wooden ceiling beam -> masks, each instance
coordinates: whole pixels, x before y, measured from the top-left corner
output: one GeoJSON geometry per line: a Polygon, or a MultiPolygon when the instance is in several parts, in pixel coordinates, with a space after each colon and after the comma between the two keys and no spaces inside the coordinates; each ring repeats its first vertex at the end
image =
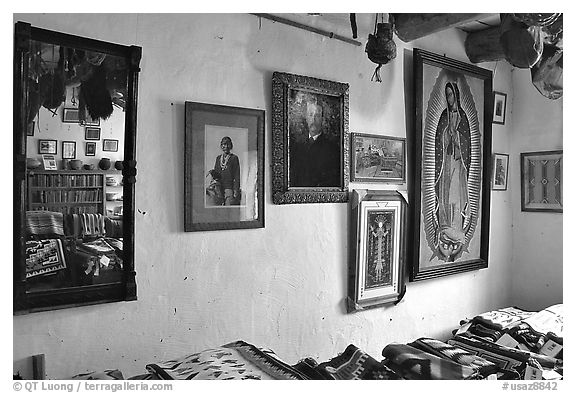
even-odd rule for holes
{"type": "Polygon", "coordinates": [[[394,19],[396,34],[403,42],[409,42],[443,30],[459,26],[466,23],[493,15],[494,14],[471,13],[467,14],[463,13],[458,13],[418,14],[415,13],[411,14],[394,14],[394,19]]]}
{"type": "Polygon", "coordinates": [[[505,56],[503,48],[500,43],[500,27],[495,27],[480,31],[468,33],[465,43],[465,51],[471,63],[475,63],[495,61],[505,59],[505,56]]]}

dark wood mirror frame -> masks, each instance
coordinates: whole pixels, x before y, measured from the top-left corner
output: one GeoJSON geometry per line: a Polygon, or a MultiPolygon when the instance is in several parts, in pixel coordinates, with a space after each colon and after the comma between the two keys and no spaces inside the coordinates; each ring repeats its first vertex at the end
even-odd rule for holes
{"type": "Polygon", "coordinates": [[[136,300],[136,286],[134,264],[134,199],[136,171],[136,163],[135,158],[136,146],[137,94],[139,67],[142,51],[141,47],[120,45],[34,27],[24,22],[16,22],[15,27],[13,85],[13,204],[14,211],[13,220],[13,312],[18,314],[103,303],[136,300]],[[25,245],[23,224],[25,220],[26,200],[26,154],[27,132],[28,86],[30,47],[30,40],[65,46],[123,57],[128,64],[127,89],[125,112],[124,157],[122,173],[123,179],[123,270],[121,282],[44,290],[31,292],[26,291],[25,245]]]}

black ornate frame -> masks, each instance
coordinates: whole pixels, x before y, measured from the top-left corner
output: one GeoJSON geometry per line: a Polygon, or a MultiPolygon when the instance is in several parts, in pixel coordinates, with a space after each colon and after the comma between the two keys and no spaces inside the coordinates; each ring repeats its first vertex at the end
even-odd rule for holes
{"type": "Polygon", "coordinates": [[[348,119],[349,97],[349,84],[330,81],[310,77],[278,72],[274,72],[272,79],[272,197],[274,204],[328,203],[344,203],[348,201],[349,168],[349,140],[348,119]],[[341,187],[294,188],[289,186],[289,160],[288,95],[291,89],[305,90],[312,93],[337,97],[339,101],[341,122],[340,127],[340,136],[341,156],[340,160],[341,172],[341,187]]]}
{"type": "Polygon", "coordinates": [[[491,159],[493,95],[492,91],[492,72],[482,68],[419,49],[414,49],[414,71],[415,139],[408,143],[410,147],[410,170],[408,178],[413,180],[409,182],[410,210],[412,227],[409,242],[411,246],[410,257],[410,281],[416,281],[444,276],[488,267],[489,236],[490,224],[490,199],[491,179],[490,175],[491,159]],[[425,229],[426,225],[421,225],[424,207],[423,200],[425,199],[422,173],[424,168],[423,153],[432,154],[424,148],[423,136],[426,118],[426,111],[425,104],[430,98],[424,96],[424,65],[431,66],[464,76],[480,79],[483,89],[483,94],[475,99],[482,103],[483,113],[478,113],[477,118],[482,120],[483,127],[479,127],[479,140],[481,148],[479,168],[476,174],[480,177],[478,194],[481,216],[476,218],[480,225],[479,232],[480,239],[479,256],[467,260],[447,262],[433,267],[422,267],[421,243],[426,241],[425,236],[421,235],[421,229],[425,229]]]}
{"type": "Polygon", "coordinates": [[[134,264],[134,219],[136,168],[135,156],[136,152],[137,97],[139,68],[142,52],[141,47],[120,45],[34,27],[24,22],[16,22],[15,27],[13,82],[13,206],[14,210],[13,221],[13,309],[16,314],[110,302],[136,300],[136,286],[134,264]],[[105,53],[126,58],[129,65],[128,86],[125,109],[125,139],[124,143],[123,190],[124,211],[123,220],[123,253],[124,271],[122,282],[26,292],[25,251],[23,228],[25,214],[26,182],[26,132],[28,101],[28,71],[30,44],[31,40],[39,41],[105,53]]]}

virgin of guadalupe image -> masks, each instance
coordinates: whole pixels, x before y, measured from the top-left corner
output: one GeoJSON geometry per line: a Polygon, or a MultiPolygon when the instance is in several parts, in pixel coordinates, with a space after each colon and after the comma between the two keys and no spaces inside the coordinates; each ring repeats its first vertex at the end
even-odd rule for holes
{"type": "Polygon", "coordinates": [[[470,241],[474,235],[479,212],[481,152],[479,127],[477,113],[470,89],[464,78],[448,78],[441,75],[437,80],[429,101],[425,128],[424,132],[423,179],[422,187],[424,228],[429,246],[432,252],[431,260],[436,258],[441,262],[455,262],[467,251],[470,241]],[[461,89],[465,90],[465,99],[461,95],[461,89]]]}

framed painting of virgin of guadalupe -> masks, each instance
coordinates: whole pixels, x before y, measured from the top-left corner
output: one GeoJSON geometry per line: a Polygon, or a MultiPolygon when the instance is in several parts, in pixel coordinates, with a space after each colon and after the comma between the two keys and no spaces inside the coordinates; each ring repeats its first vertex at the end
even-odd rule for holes
{"type": "Polygon", "coordinates": [[[414,141],[411,145],[412,175],[414,182],[409,189],[412,209],[411,229],[412,250],[410,276],[411,281],[423,280],[488,267],[490,185],[491,130],[492,118],[492,72],[475,66],[422,50],[414,49],[415,125],[414,141]]]}

